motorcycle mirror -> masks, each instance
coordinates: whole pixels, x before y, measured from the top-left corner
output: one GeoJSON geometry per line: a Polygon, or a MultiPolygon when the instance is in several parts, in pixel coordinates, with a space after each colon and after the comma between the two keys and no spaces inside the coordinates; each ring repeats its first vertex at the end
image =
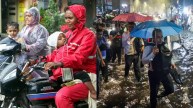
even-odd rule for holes
{"type": "Polygon", "coordinates": [[[21,75],[26,73],[29,72],[29,62],[26,62],[22,70],[21,75]]]}

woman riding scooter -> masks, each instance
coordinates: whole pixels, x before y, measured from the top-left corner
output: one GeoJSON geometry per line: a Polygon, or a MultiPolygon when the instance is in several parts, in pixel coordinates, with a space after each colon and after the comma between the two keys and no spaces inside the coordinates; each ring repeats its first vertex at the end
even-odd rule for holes
{"type": "MultiPolygon", "coordinates": [[[[84,6],[80,5],[72,5],[67,7],[64,11],[65,11],[65,21],[68,26],[70,30],[66,33],[66,37],[68,38],[67,45],[63,46],[62,56],[60,62],[49,62],[45,64],[45,69],[47,70],[55,67],[72,68],[74,74],[75,73],[80,71],[84,71],[88,72],[91,78],[93,85],[96,86],[96,38],[93,32],[87,28],[85,27],[86,17],[86,10],[84,6]]],[[[71,86],[66,86],[60,89],[57,93],[55,98],[55,102],[57,106],[57,108],[73,108],[74,106],[74,102],[76,102],[80,100],[83,100],[88,98],[89,90],[85,84],[83,83],[79,83],[71,86]]],[[[96,107],[96,102],[93,106],[92,108],[96,107]]],[[[57,79],[59,77],[57,76],[52,76],[57,79]]],[[[59,73],[62,74],[62,72],[59,73]]]]}

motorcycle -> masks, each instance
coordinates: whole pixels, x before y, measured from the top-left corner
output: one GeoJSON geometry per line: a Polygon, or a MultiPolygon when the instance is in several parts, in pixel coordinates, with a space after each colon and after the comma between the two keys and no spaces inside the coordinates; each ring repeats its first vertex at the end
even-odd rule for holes
{"type": "MultiPolygon", "coordinates": [[[[21,44],[19,44],[12,39],[7,37],[7,38],[2,39],[0,42],[0,74],[5,68],[6,67],[11,63],[14,62],[15,56],[17,54],[21,51],[21,44]]],[[[4,100],[5,96],[1,94],[0,95],[0,102],[2,102],[4,100]]]]}
{"type": "MultiPolygon", "coordinates": [[[[43,65],[44,63],[39,60],[38,59],[37,63],[32,66],[30,66],[29,70],[26,74],[24,71],[27,66],[28,66],[29,62],[26,63],[22,70],[18,68],[18,66],[14,61],[14,54],[19,52],[20,50],[21,52],[21,45],[16,43],[9,39],[5,40],[0,41],[0,51],[3,59],[0,60],[4,61],[0,64],[0,94],[3,95],[2,98],[1,108],[20,108],[18,107],[27,108],[56,108],[54,99],[57,92],[61,87],[61,81],[50,81],[48,77],[35,78],[31,80],[28,80],[28,78],[34,71],[39,72],[37,71],[42,71],[44,70],[43,65]],[[1,46],[2,44],[6,44],[4,48],[4,50],[1,46]]],[[[84,101],[80,101],[74,104],[75,108],[87,108],[88,104],[84,101]]],[[[53,73],[49,71],[48,73],[53,73]]]]}
{"type": "Polygon", "coordinates": [[[21,52],[21,44],[17,43],[16,41],[12,39],[7,37],[0,41],[0,64],[1,62],[0,67],[0,73],[8,64],[9,63],[14,62],[15,56],[17,54],[21,52]]]}

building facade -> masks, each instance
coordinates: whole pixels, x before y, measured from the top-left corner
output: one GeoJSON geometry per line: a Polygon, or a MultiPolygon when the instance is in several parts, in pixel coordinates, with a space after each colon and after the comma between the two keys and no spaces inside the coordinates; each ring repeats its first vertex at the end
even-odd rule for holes
{"type": "MultiPolygon", "coordinates": [[[[41,8],[45,8],[43,9],[47,8],[49,1],[50,0],[0,0],[0,8],[1,6],[0,10],[1,12],[0,17],[1,15],[0,20],[0,33],[6,33],[6,25],[7,23],[12,21],[17,22],[18,22],[20,26],[19,28],[21,29],[24,25],[24,12],[31,7],[34,6],[38,7],[39,9],[41,8]]],[[[55,0],[55,2],[61,2],[61,5],[59,5],[61,10],[64,10],[64,7],[66,7],[68,3],[68,1],[66,0],[55,0]]]]}

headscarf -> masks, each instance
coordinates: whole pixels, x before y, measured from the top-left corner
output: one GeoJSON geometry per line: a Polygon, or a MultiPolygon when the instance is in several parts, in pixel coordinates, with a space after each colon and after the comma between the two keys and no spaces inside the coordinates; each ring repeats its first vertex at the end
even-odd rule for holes
{"type": "Polygon", "coordinates": [[[79,5],[75,4],[75,5],[68,6],[68,8],[71,12],[72,10],[72,12],[78,20],[78,23],[75,24],[75,27],[79,29],[79,30],[83,28],[86,22],[86,9],[83,5],[79,5]]]}
{"type": "Polygon", "coordinates": [[[62,33],[64,32],[57,31],[53,33],[49,36],[47,41],[48,45],[53,47],[57,48],[57,44],[58,38],[61,33],[62,33]]]}
{"type": "Polygon", "coordinates": [[[39,24],[40,20],[40,14],[39,10],[35,7],[32,7],[26,11],[25,14],[28,13],[30,13],[33,17],[33,21],[32,21],[30,25],[29,23],[29,26],[33,26],[34,25],[39,24]]]}
{"type": "Polygon", "coordinates": [[[27,25],[22,29],[20,33],[21,33],[21,36],[25,38],[26,37],[27,39],[29,35],[33,30],[35,25],[38,25],[40,20],[40,15],[39,10],[35,7],[31,7],[30,9],[26,10],[25,14],[28,13],[30,13],[33,17],[33,18],[32,22],[28,25],[27,25]]]}

